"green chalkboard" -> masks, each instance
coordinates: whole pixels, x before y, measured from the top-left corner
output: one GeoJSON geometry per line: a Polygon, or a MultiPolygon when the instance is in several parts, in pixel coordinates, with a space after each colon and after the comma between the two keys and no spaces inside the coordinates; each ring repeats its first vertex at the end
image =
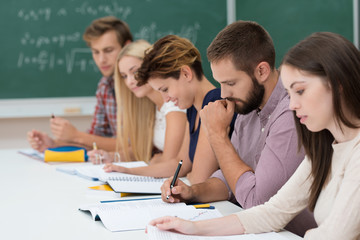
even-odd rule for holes
{"type": "Polygon", "coordinates": [[[353,1],[351,0],[287,0],[242,0],[236,2],[236,15],[238,20],[250,20],[255,21],[265,27],[272,37],[275,45],[277,57],[276,60],[277,66],[281,63],[281,59],[288,50],[290,48],[298,42],[314,32],[321,31],[328,31],[341,34],[349,40],[353,42],[353,1]]]}
{"type": "Polygon", "coordinates": [[[0,44],[1,48],[0,61],[0,99],[87,96],[94,96],[97,84],[101,76],[92,59],[90,51],[82,39],[82,34],[86,26],[90,24],[93,19],[109,15],[118,17],[128,23],[135,39],[145,39],[152,43],[162,36],[169,34],[176,34],[190,39],[199,49],[202,55],[206,75],[211,78],[210,68],[206,58],[206,49],[212,40],[220,30],[226,26],[226,1],[219,0],[104,0],[18,0],[14,1],[0,1],[0,25],[1,31],[0,44]]]}

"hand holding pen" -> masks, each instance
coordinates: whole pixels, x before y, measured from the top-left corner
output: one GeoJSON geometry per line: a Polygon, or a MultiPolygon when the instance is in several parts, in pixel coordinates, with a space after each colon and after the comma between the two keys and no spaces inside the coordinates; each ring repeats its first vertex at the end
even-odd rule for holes
{"type": "Polygon", "coordinates": [[[186,201],[184,202],[190,201],[193,197],[192,191],[191,187],[187,185],[179,179],[177,179],[178,174],[179,174],[182,163],[180,163],[180,161],[177,169],[180,169],[175,172],[174,176],[165,181],[161,188],[162,194],[162,199],[164,202],[177,203],[175,202],[186,201]],[[177,174],[175,173],[178,172],[177,174]]]}
{"type": "MultiPolygon", "coordinates": [[[[180,161],[175,172],[174,176],[170,185],[170,194],[172,189],[175,185],[176,181],[178,177],[178,175],[180,171],[183,161],[181,159],[180,161]]],[[[167,199],[169,199],[169,197],[171,196],[167,195],[167,199]]]]}

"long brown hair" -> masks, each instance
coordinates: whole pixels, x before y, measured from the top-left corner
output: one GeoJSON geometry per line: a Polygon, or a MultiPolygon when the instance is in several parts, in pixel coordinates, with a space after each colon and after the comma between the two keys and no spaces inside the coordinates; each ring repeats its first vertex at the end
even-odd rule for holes
{"type": "MultiPolygon", "coordinates": [[[[319,32],[311,35],[293,47],[284,57],[282,64],[292,66],[298,69],[323,78],[325,83],[332,91],[332,98],[335,118],[338,126],[344,125],[351,128],[356,128],[360,127],[354,123],[345,115],[343,107],[344,105],[356,118],[360,119],[360,54],[358,49],[349,41],[338,34],[326,32],[319,32]]],[[[313,211],[320,193],[330,174],[331,164],[333,152],[332,145],[334,138],[330,132],[325,129],[318,132],[312,132],[302,125],[294,113],[295,121],[299,139],[299,147],[303,145],[306,153],[312,164],[311,176],[313,180],[310,190],[309,208],[313,211]]]]}

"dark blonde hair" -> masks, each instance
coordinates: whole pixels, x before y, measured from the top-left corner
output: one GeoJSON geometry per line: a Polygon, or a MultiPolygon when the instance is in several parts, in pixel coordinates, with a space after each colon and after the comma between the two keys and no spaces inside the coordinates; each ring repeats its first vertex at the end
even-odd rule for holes
{"type": "MultiPolygon", "coordinates": [[[[292,66],[300,70],[316,76],[323,77],[325,86],[329,86],[332,92],[332,97],[335,119],[341,129],[341,123],[350,128],[359,128],[357,124],[348,119],[344,112],[343,105],[354,116],[360,119],[360,54],[358,49],[349,41],[338,34],[326,32],[319,32],[311,35],[290,49],[283,59],[282,64],[292,66]]],[[[310,189],[309,209],[314,210],[317,200],[322,189],[328,178],[330,171],[333,152],[332,144],[334,140],[333,136],[327,129],[317,132],[312,132],[300,123],[294,112],[294,117],[299,139],[299,147],[304,146],[305,151],[312,164],[311,176],[314,179],[310,189]]]]}
{"type": "Polygon", "coordinates": [[[125,22],[115,17],[111,16],[106,16],[108,17],[104,17],[94,20],[91,24],[91,25],[87,27],[83,35],[83,38],[85,42],[86,42],[88,46],[91,46],[91,41],[98,38],[108,31],[115,31],[119,44],[123,47],[128,41],[132,41],[133,39],[132,35],[128,26],[125,22]]]}
{"type": "Polygon", "coordinates": [[[171,77],[177,79],[179,79],[181,67],[185,65],[189,66],[195,73],[198,80],[201,80],[203,76],[203,72],[200,53],[196,47],[187,39],[174,35],[167,35],[156,42],[151,49],[147,51],[142,65],[138,72],[137,77],[139,86],[147,83],[150,78],[158,77],[164,79],[171,77]]]}
{"type": "Polygon", "coordinates": [[[118,66],[119,61],[125,56],[131,56],[143,60],[144,55],[146,50],[151,47],[151,44],[144,40],[138,40],[129,44],[128,44],[122,49],[117,58],[115,69],[115,87],[117,107],[117,127],[118,131],[117,138],[117,143],[121,148],[125,156],[125,161],[129,161],[131,159],[130,152],[132,152],[135,158],[135,160],[148,162],[152,157],[153,143],[153,137],[156,105],[147,97],[139,98],[126,86],[125,82],[120,73],[121,71],[118,66]]]}
{"type": "Polygon", "coordinates": [[[207,57],[210,62],[217,62],[226,59],[230,59],[234,65],[236,69],[246,72],[250,76],[254,76],[254,69],[259,63],[265,61],[270,65],[271,69],[275,69],[275,49],[271,38],[267,31],[261,26],[255,22],[247,21],[238,21],[229,25],[222,30],[218,34],[207,49],[207,57]]]}

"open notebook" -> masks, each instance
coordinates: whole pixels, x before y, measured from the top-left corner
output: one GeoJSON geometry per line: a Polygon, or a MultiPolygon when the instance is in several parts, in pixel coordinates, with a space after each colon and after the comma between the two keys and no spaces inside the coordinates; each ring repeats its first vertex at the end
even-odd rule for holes
{"type": "MultiPolygon", "coordinates": [[[[132,193],[155,194],[161,194],[161,187],[166,178],[156,178],[145,176],[134,175],[115,172],[106,173],[103,169],[104,165],[94,165],[90,163],[83,163],[81,164],[77,164],[63,165],[56,168],[56,170],[70,174],[79,176],[90,180],[97,181],[107,182],[113,190],[117,193],[132,193]]],[[[138,161],[134,162],[127,162],[113,163],[120,166],[131,168],[136,167],[146,166],[147,164],[142,161],[138,161]]]]}
{"type": "Polygon", "coordinates": [[[44,154],[39,152],[35,150],[30,148],[25,148],[27,149],[21,149],[17,152],[19,153],[27,156],[34,159],[44,161],[44,154]]]}
{"type": "Polygon", "coordinates": [[[148,224],[152,219],[164,216],[175,216],[194,221],[220,217],[222,216],[218,210],[214,209],[197,209],[193,206],[182,203],[178,203],[172,204],[163,202],[160,198],[158,199],[148,198],[150,199],[124,200],[120,200],[117,202],[102,203],[80,206],[79,210],[90,212],[94,220],[101,220],[106,228],[111,231],[119,231],[140,230],[145,229],[148,224]]]}
{"type": "MultiPolygon", "coordinates": [[[[103,169],[105,165],[104,164],[96,165],[93,164],[89,162],[88,163],[70,164],[65,164],[60,166],[56,168],[56,170],[62,172],[88,179],[89,180],[106,182],[109,178],[110,177],[114,177],[121,176],[124,174],[115,172],[106,173],[103,169]]],[[[145,166],[147,166],[146,162],[140,161],[136,161],[132,162],[123,162],[115,163],[113,164],[129,168],[145,166]]]]}
{"type": "Polygon", "coordinates": [[[118,193],[135,193],[156,194],[161,194],[161,187],[163,183],[166,179],[164,178],[157,178],[145,176],[132,175],[128,174],[125,174],[117,176],[112,176],[107,179],[107,182],[114,191],[118,193]]]}
{"type": "Polygon", "coordinates": [[[222,236],[202,236],[186,235],[168,231],[163,231],[153,226],[148,226],[147,229],[148,235],[148,239],[151,240],[169,240],[167,239],[176,240],[285,240],[287,239],[277,233],[274,232],[258,234],[246,234],[242,235],[222,236]]]}

